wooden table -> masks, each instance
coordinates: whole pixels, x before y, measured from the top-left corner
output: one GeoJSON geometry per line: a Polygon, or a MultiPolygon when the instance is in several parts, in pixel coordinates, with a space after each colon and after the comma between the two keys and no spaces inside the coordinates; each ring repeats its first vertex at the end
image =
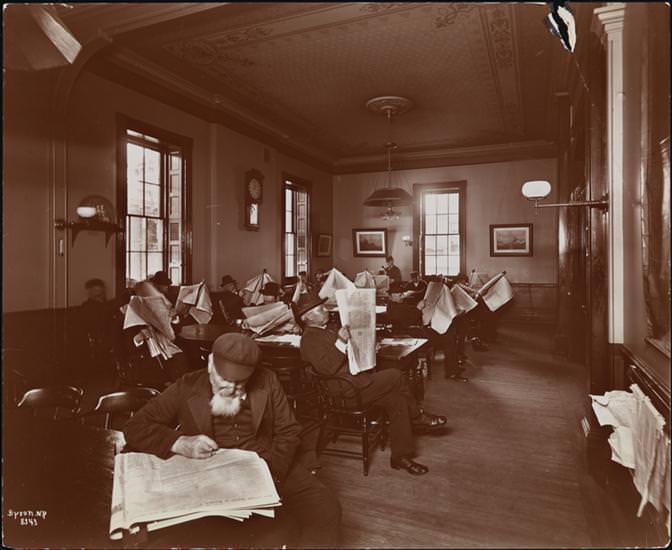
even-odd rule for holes
{"type": "Polygon", "coordinates": [[[64,421],[56,422],[35,418],[21,411],[7,411],[3,418],[4,484],[4,545],[11,547],[120,547],[121,543],[108,539],[115,452],[123,446],[123,435],[119,432],[64,421]]]}
{"type": "Polygon", "coordinates": [[[209,347],[220,336],[225,333],[235,331],[232,327],[226,325],[210,324],[195,324],[193,325],[186,325],[181,328],[177,336],[181,339],[191,343],[191,342],[203,345],[209,347]]]}

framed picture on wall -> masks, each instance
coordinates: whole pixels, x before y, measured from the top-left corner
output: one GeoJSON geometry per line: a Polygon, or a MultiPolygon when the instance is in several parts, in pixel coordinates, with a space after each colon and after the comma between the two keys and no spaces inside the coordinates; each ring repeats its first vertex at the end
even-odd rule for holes
{"type": "Polygon", "coordinates": [[[533,224],[498,224],[496,225],[490,225],[490,257],[500,257],[533,256],[533,224]]]}
{"type": "Polygon", "coordinates": [[[332,243],[332,235],[328,234],[319,234],[318,238],[317,251],[317,257],[327,257],[331,255],[332,243]]]}
{"type": "Polygon", "coordinates": [[[387,228],[372,228],[370,229],[353,229],[353,255],[356,257],[385,257],[387,254],[387,228]]]}

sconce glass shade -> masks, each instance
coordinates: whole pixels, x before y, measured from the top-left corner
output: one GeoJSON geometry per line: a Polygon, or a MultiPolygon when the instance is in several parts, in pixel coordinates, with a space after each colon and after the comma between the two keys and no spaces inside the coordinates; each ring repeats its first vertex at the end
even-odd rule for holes
{"type": "Polygon", "coordinates": [[[548,181],[542,180],[535,180],[531,181],[528,181],[523,184],[521,190],[523,196],[529,200],[540,200],[546,198],[551,192],[551,185],[548,181]]]}
{"type": "Polygon", "coordinates": [[[92,219],[99,222],[112,223],[116,223],[116,218],[114,208],[110,201],[103,197],[96,195],[91,195],[83,198],[76,210],[79,217],[85,219],[92,219]]]}
{"type": "Polygon", "coordinates": [[[386,187],[375,190],[364,202],[364,206],[379,207],[390,207],[407,206],[412,203],[412,198],[410,194],[402,188],[394,187],[386,187]]]}

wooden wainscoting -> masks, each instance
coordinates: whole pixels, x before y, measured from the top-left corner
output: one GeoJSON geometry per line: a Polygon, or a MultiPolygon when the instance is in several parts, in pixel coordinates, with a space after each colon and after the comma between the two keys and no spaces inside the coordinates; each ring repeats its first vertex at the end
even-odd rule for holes
{"type": "Polygon", "coordinates": [[[524,322],[539,323],[549,325],[555,325],[557,317],[557,292],[558,288],[557,284],[551,283],[511,283],[514,290],[514,298],[510,305],[506,307],[503,313],[503,317],[507,320],[518,322],[524,322]]]}

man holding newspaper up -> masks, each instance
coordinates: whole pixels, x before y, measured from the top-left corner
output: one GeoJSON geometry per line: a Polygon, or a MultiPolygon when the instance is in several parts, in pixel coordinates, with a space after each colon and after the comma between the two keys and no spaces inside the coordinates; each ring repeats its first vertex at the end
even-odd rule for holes
{"type": "Polygon", "coordinates": [[[195,459],[207,459],[228,449],[240,449],[256,452],[268,465],[282,503],[276,519],[254,517],[241,524],[215,517],[196,520],[185,525],[183,530],[164,540],[167,545],[184,544],[191,546],[231,546],[243,528],[246,545],[261,547],[282,544],[312,547],[332,547],[337,545],[340,527],[340,505],[331,491],[295,460],[301,428],[294,417],[283,390],[275,375],[259,365],[261,350],[251,338],[238,333],[228,333],[219,337],[213,344],[208,360],[208,368],[188,373],[141,409],[127,424],[124,431],[127,443],[132,450],[153,454],[164,459],[177,455],[195,459]],[[281,527],[282,534],[280,540],[274,537],[281,527]]]}
{"type": "MultiPolygon", "coordinates": [[[[359,390],[364,405],[376,403],[386,411],[390,422],[391,468],[405,470],[413,475],[422,475],[428,472],[428,467],[413,460],[414,450],[413,432],[425,432],[444,427],[447,418],[426,413],[419,408],[414,396],[400,370],[395,369],[371,370],[375,365],[375,289],[356,289],[347,285],[347,279],[341,275],[344,287],[334,291],[343,325],[337,333],[326,328],[330,316],[323,304],[328,300],[327,296],[321,298],[313,293],[301,295],[298,304],[293,305],[295,316],[304,329],[300,345],[302,358],[311,364],[318,373],[332,376],[336,375],[349,378],[359,390]],[[373,335],[362,337],[365,327],[373,328],[373,335]],[[349,314],[344,316],[345,309],[349,309],[349,314]]],[[[325,284],[321,292],[328,293],[329,284],[325,284]]]]}

